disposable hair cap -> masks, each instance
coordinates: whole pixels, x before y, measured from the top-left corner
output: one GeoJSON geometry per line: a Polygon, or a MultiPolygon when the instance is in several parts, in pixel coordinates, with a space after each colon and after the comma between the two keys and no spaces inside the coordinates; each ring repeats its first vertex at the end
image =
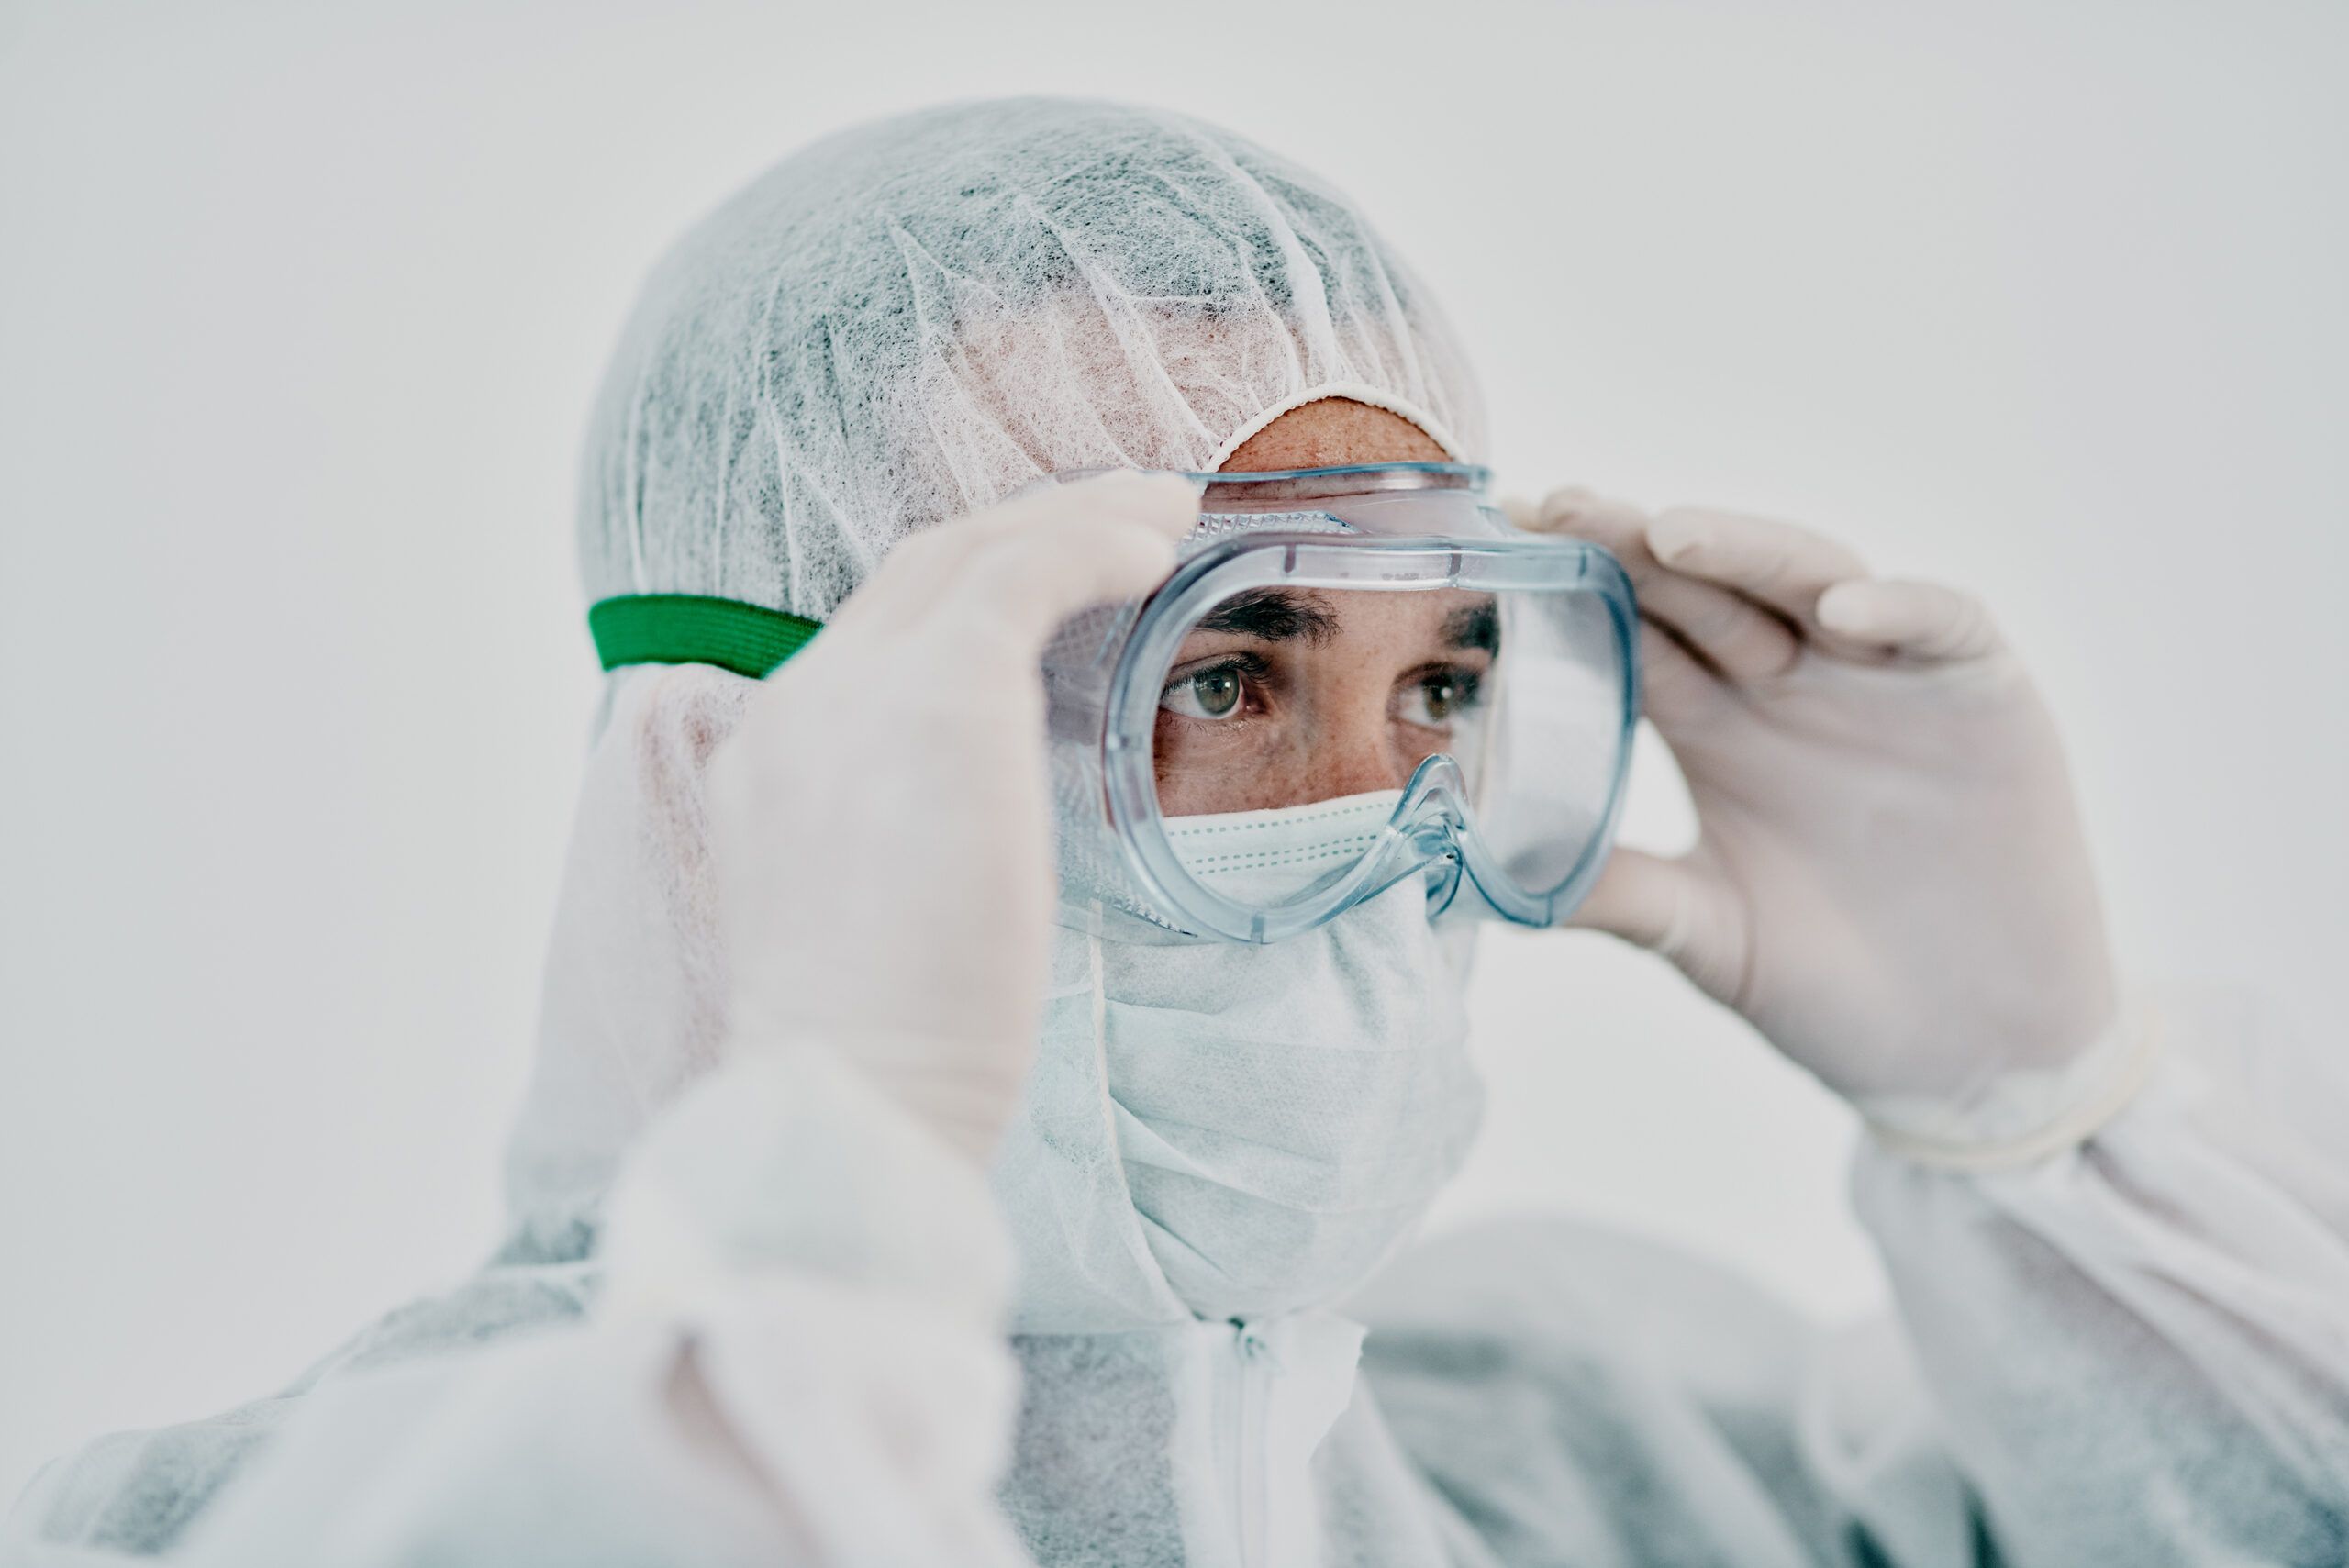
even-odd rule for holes
{"type": "Polygon", "coordinates": [[[1021,98],[951,106],[850,129],[790,156],[686,233],[651,276],[599,394],[584,457],[578,536],[588,598],[679,593],[732,599],[824,620],[891,546],[914,531],[1003,498],[1046,474],[1083,466],[1211,470],[1280,412],[1327,396],[1351,397],[1409,417],[1456,459],[1475,460],[1483,439],[1480,404],[1465,361],[1429,296],[1348,202],[1318,178],[1230,133],[1170,113],[1092,102],[1021,98]]]}

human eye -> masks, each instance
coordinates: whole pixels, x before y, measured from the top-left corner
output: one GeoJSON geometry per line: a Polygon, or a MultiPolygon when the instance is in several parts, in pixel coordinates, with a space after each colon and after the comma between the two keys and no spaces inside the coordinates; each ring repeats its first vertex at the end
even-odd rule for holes
{"type": "Polygon", "coordinates": [[[1401,722],[1424,728],[1446,729],[1473,712],[1482,702],[1481,673],[1460,666],[1437,666],[1416,672],[1398,691],[1395,717],[1401,722]]]}
{"type": "Polygon", "coordinates": [[[1249,668],[1257,662],[1245,656],[1225,659],[1175,673],[1162,690],[1160,710],[1182,717],[1208,721],[1233,719],[1246,711],[1255,681],[1261,680],[1261,671],[1249,668]]]}

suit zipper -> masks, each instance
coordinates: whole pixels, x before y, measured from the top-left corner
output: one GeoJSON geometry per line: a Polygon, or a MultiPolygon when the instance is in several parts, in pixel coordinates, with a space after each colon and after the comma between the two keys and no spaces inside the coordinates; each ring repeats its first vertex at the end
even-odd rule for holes
{"type": "Polygon", "coordinates": [[[1234,1516],[1238,1532],[1238,1557],[1242,1568],[1263,1568],[1266,1553],[1264,1421],[1265,1388],[1270,1350],[1252,1325],[1238,1322],[1233,1347],[1238,1375],[1235,1507],[1234,1516]]]}

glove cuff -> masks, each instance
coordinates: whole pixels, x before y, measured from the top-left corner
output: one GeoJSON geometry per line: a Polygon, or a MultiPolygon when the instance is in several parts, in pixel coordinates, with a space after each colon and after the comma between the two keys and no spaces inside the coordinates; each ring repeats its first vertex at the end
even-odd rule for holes
{"type": "Polygon", "coordinates": [[[2154,1075],[2164,1049],[2160,1014],[2143,1006],[2128,1008],[2100,1040],[2060,1070],[2013,1073],[1990,1084],[1980,1097],[1964,1105],[1905,1095],[1872,1096],[1854,1102],[1871,1136],[1887,1151],[1926,1168],[1969,1173],[1986,1173],[2021,1169],[2082,1143],[2125,1109],[2154,1075]]]}

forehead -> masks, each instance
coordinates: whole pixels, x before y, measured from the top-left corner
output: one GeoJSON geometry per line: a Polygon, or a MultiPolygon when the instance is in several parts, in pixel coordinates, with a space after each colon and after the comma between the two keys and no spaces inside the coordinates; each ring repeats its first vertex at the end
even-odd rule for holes
{"type": "Polygon", "coordinates": [[[1281,414],[1244,441],[1218,470],[1223,473],[1271,473],[1290,470],[1387,462],[1450,461],[1453,455],[1419,426],[1389,410],[1344,397],[1328,397],[1308,403],[1281,414]]]}

